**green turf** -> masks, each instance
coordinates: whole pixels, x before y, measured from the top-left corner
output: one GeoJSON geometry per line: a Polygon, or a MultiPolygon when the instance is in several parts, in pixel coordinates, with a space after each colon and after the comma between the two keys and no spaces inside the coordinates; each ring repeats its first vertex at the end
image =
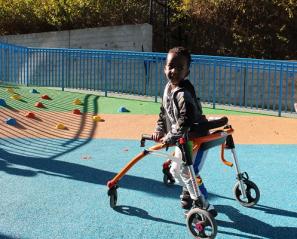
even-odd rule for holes
{"type": "MultiPolygon", "coordinates": [[[[159,114],[160,103],[132,99],[128,99],[112,97],[107,97],[91,94],[72,92],[46,88],[42,87],[36,87],[14,86],[12,87],[15,93],[21,95],[21,100],[15,100],[10,98],[13,94],[7,92],[8,86],[4,85],[0,85],[0,99],[4,99],[9,108],[20,110],[37,111],[43,111],[66,112],[70,111],[76,108],[81,110],[81,112],[88,113],[124,114],[126,113],[117,112],[120,107],[124,107],[131,111],[127,114],[159,114]],[[34,106],[34,104],[39,101],[41,102],[47,107],[41,109],[34,106]],[[76,99],[80,99],[83,104],[81,105],[74,105],[73,102],[76,99]],[[52,100],[44,100],[40,98],[46,93],[52,100]],[[31,93],[31,89],[37,89],[38,94],[31,93]]],[[[209,115],[251,115],[255,113],[221,109],[215,109],[204,107],[204,114],[209,115]]]]}

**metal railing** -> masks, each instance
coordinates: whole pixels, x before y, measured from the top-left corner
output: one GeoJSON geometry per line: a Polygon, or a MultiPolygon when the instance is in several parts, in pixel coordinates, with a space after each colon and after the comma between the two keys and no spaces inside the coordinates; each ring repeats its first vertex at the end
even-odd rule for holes
{"type": "MultiPolygon", "coordinates": [[[[154,97],[155,101],[162,95],[166,80],[163,71],[166,54],[160,53],[117,51],[71,49],[27,48],[4,43],[0,43],[0,81],[10,84],[20,84],[30,86],[61,87],[62,91],[66,88],[99,91],[104,91],[106,96],[111,92],[154,97]]],[[[280,117],[283,112],[294,113],[294,104],[297,100],[297,62],[279,61],[244,58],[208,56],[202,55],[192,55],[191,73],[189,77],[195,87],[197,94],[203,102],[210,103],[215,108],[217,104],[229,105],[245,108],[275,111],[280,117]]]]}

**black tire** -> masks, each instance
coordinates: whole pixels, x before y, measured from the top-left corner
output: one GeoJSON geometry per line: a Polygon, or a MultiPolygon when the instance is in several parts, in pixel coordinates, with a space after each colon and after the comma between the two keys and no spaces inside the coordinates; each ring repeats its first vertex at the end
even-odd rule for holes
{"type": "Polygon", "coordinates": [[[211,214],[207,211],[199,208],[194,208],[189,211],[187,215],[186,221],[187,227],[190,233],[194,238],[207,239],[214,239],[217,233],[217,224],[215,220],[211,214]]]}
{"type": "Polygon", "coordinates": [[[242,193],[240,187],[240,182],[238,181],[235,185],[233,191],[235,198],[242,206],[247,207],[251,207],[258,203],[258,202],[260,198],[260,192],[256,184],[249,180],[243,180],[243,183],[245,188],[246,198],[242,198],[242,193]]]}
{"type": "Polygon", "coordinates": [[[109,188],[108,194],[110,198],[110,206],[111,208],[115,208],[117,203],[117,197],[118,199],[117,192],[116,188],[111,188],[110,190],[109,188]]]}
{"type": "Polygon", "coordinates": [[[163,177],[163,181],[166,186],[169,186],[174,184],[175,182],[173,179],[166,174],[164,174],[163,177]]]}

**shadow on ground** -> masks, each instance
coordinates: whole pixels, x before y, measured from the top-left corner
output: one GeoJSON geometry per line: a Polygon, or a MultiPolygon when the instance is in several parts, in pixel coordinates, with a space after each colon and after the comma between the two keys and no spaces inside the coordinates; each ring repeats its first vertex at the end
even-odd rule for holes
{"type": "MultiPolygon", "coordinates": [[[[250,216],[243,214],[237,209],[231,206],[225,205],[216,205],[218,212],[226,215],[231,221],[225,221],[217,220],[219,228],[219,232],[223,234],[231,234],[221,229],[228,228],[235,229],[242,232],[250,234],[255,235],[255,237],[247,237],[252,239],[257,238],[267,238],[271,239],[290,238],[297,238],[297,228],[291,227],[277,227],[269,225],[269,224],[250,216]]],[[[268,212],[275,215],[288,216],[293,216],[297,218],[297,213],[291,212],[284,210],[270,208],[268,212]]],[[[269,207],[263,206],[258,206],[253,209],[256,210],[262,210],[269,207]]]]}

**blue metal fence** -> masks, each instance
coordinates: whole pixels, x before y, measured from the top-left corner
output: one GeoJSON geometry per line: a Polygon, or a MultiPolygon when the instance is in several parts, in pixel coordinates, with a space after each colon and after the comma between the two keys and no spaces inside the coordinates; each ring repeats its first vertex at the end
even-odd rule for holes
{"type": "MultiPolygon", "coordinates": [[[[162,94],[166,81],[163,70],[166,54],[156,53],[94,50],[30,48],[17,46],[4,43],[0,43],[0,81],[10,84],[16,84],[51,87],[61,87],[62,91],[66,88],[99,91],[104,91],[106,96],[110,92],[148,96],[153,96],[156,102],[162,94]]],[[[297,63],[288,61],[278,61],[244,58],[192,55],[192,61],[190,79],[194,84],[197,94],[201,98],[202,102],[211,103],[214,108],[219,104],[255,109],[276,111],[280,117],[283,112],[294,112],[294,104],[297,100],[297,63]]]]}

